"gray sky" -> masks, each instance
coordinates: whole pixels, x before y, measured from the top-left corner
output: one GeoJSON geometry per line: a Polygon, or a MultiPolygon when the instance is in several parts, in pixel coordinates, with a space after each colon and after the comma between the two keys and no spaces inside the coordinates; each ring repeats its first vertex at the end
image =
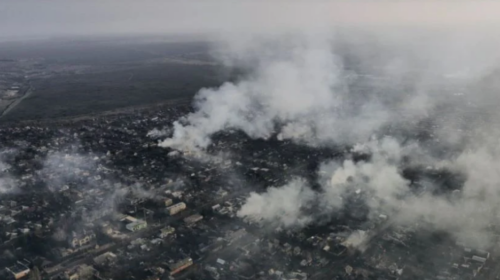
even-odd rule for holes
{"type": "Polygon", "coordinates": [[[500,3],[496,1],[383,1],[252,1],[241,0],[223,1],[208,0],[204,1],[115,0],[0,0],[0,37],[82,35],[120,33],[124,34],[141,33],[193,33],[259,30],[274,30],[284,28],[304,28],[329,25],[336,23],[370,25],[378,24],[399,25],[465,25],[498,23],[500,18],[500,3]]]}

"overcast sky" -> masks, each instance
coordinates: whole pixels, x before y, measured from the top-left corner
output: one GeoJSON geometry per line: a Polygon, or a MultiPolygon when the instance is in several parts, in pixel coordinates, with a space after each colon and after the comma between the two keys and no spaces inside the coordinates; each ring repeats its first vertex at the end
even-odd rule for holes
{"type": "Polygon", "coordinates": [[[260,30],[273,30],[277,28],[305,28],[317,25],[329,25],[335,23],[369,25],[379,24],[398,25],[457,25],[495,24],[500,22],[500,1],[401,1],[300,1],[248,1],[244,0],[220,1],[208,0],[202,1],[188,0],[184,1],[152,0],[0,0],[0,37],[46,36],[107,34],[119,33],[123,34],[146,33],[188,33],[260,30]]]}

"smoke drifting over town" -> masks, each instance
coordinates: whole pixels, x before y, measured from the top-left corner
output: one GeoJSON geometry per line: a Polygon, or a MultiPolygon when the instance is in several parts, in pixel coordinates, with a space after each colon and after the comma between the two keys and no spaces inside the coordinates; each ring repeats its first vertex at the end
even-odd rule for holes
{"type": "Polygon", "coordinates": [[[313,147],[351,146],[344,159],[324,162],[318,170],[318,182],[308,182],[304,179],[293,178],[284,186],[271,187],[262,193],[252,193],[237,215],[266,221],[288,227],[306,226],[341,211],[352,199],[365,201],[371,218],[387,215],[397,224],[418,224],[447,231],[478,246],[487,244],[490,240],[488,229],[499,215],[495,205],[500,198],[498,139],[495,124],[500,118],[494,105],[499,103],[498,86],[494,81],[498,71],[498,41],[476,29],[472,23],[458,33],[439,25],[428,24],[399,29],[386,26],[361,29],[353,27],[339,27],[319,21],[300,30],[272,31],[273,35],[252,33],[246,38],[240,35],[223,37],[217,45],[217,56],[226,66],[245,69],[245,75],[235,81],[229,81],[217,88],[201,89],[194,100],[195,111],[174,123],[172,136],[161,142],[160,146],[185,151],[202,151],[211,145],[211,136],[220,131],[231,129],[241,130],[252,138],[286,140],[313,147]],[[422,169],[432,173],[449,172],[466,177],[464,184],[457,184],[445,191],[438,191],[441,186],[428,178],[408,179],[403,172],[409,169],[422,169]],[[313,190],[310,183],[319,183],[321,190],[313,190]],[[360,160],[352,159],[357,154],[367,155],[360,160]],[[312,212],[310,204],[318,205],[312,212]],[[434,191],[420,192],[421,188],[434,191]],[[414,32],[410,37],[407,30],[414,32]]]}
{"type": "Polygon", "coordinates": [[[304,180],[296,179],[290,182],[286,185],[279,188],[272,187],[268,189],[266,193],[262,194],[252,193],[245,204],[238,213],[241,216],[250,216],[255,219],[262,219],[275,222],[286,227],[293,226],[302,226],[306,225],[312,221],[312,217],[310,217],[304,213],[302,208],[315,201],[316,195],[312,190],[308,188],[304,180]],[[276,203],[276,201],[282,201],[282,203],[276,203]]]}
{"type": "Polygon", "coordinates": [[[11,193],[16,191],[17,190],[15,182],[9,172],[10,166],[7,162],[6,164],[4,157],[15,152],[15,150],[9,149],[5,150],[0,151],[0,194],[7,193],[11,193]]]}
{"type": "Polygon", "coordinates": [[[42,0],[0,1],[0,253],[0,279],[267,279],[271,280],[392,279],[500,279],[500,206],[500,109],[500,1],[436,0],[188,0],[119,0],[42,0]]]}

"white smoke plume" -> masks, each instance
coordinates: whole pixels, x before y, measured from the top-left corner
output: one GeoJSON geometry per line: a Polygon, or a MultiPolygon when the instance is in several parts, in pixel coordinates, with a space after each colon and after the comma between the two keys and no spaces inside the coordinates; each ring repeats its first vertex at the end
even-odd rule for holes
{"type": "Polygon", "coordinates": [[[324,194],[322,204],[324,204],[324,209],[341,208],[342,196],[349,192],[359,194],[369,193],[370,198],[367,202],[369,206],[376,208],[383,204],[396,199],[407,191],[408,182],[401,176],[397,165],[402,157],[402,149],[395,140],[389,138],[385,138],[379,141],[373,140],[363,147],[359,146],[354,147],[354,151],[364,150],[371,153],[372,157],[370,161],[363,161],[356,163],[351,160],[346,160],[340,164],[336,162],[325,163],[320,169],[322,174],[326,174],[327,178],[323,178],[324,194]]]}
{"type": "Polygon", "coordinates": [[[494,125],[500,118],[496,108],[500,102],[498,91],[499,41],[476,26],[453,23],[461,27],[459,32],[426,21],[425,27],[401,29],[378,25],[335,28],[321,20],[294,31],[273,30],[272,35],[229,36],[223,39],[222,46],[216,53],[225,65],[244,69],[247,75],[234,82],[227,82],[219,87],[200,90],[194,101],[195,111],[174,123],[173,136],[161,142],[159,146],[182,150],[202,150],[209,147],[213,133],[228,129],[241,130],[251,137],[266,139],[275,136],[279,139],[289,139],[310,146],[344,144],[354,146],[353,152],[368,151],[372,158],[358,162],[349,159],[339,162],[325,162],[320,169],[322,192],[319,196],[302,180],[294,180],[282,187],[272,188],[261,194],[253,193],[238,214],[290,226],[307,225],[318,218],[302,207],[313,202],[319,204],[321,214],[333,213],[345,206],[347,195],[363,195],[371,212],[387,212],[400,224],[424,222],[436,228],[447,230],[472,242],[488,243],[490,225],[497,217],[496,203],[500,198],[500,180],[497,169],[500,158],[497,150],[498,140],[494,125]],[[411,158],[413,164],[446,168],[459,172],[467,178],[462,190],[453,199],[428,193],[415,196],[410,190],[410,183],[400,173],[406,157],[411,158]]]}
{"type": "Polygon", "coordinates": [[[310,189],[304,180],[296,179],[283,187],[271,188],[266,192],[261,194],[252,193],[238,213],[239,217],[250,217],[270,223],[276,223],[285,227],[305,226],[318,220],[320,216],[333,215],[346,206],[346,198],[353,195],[361,197],[372,212],[368,217],[375,217],[381,213],[388,215],[396,225],[412,225],[419,224],[449,232],[459,239],[472,246],[484,247],[492,243],[494,235],[492,227],[498,219],[500,212],[496,202],[500,200],[499,177],[499,154],[483,149],[464,152],[452,161],[436,163],[449,168],[461,171],[468,177],[462,189],[453,192],[454,196],[440,196],[430,193],[416,194],[411,191],[410,182],[403,177],[399,168],[403,156],[410,155],[416,146],[400,146],[398,142],[390,138],[386,138],[379,140],[373,140],[365,145],[355,147],[353,151],[357,152],[361,151],[371,153],[371,160],[356,162],[349,159],[342,162],[325,162],[319,171],[321,184],[323,189],[320,194],[310,189]],[[312,204],[319,205],[319,212],[308,211],[303,206],[312,204]]]}
{"type": "Polygon", "coordinates": [[[47,185],[47,188],[51,191],[59,191],[66,185],[71,182],[80,182],[79,185],[86,184],[88,179],[91,178],[93,171],[97,166],[95,159],[90,156],[80,154],[73,151],[61,152],[63,151],[50,151],[47,155],[43,163],[43,167],[40,172],[43,176],[47,185]]]}
{"type": "MultiPolygon", "coordinates": [[[[226,82],[218,88],[201,89],[195,98],[195,111],[174,123],[173,136],[161,142],[160,146],[183,150],[205,149],[211,142],[210,138],[213,133],[227,129],[240,129],[253,138],[268,138],[276,133],[279,139],[292,139],[309,145],[364,142],[388,124],[403,126],[413,125],[434,115],[441,114],[440,119],[435,121],[442,127],[449,127],[441,137],[443,141],[450,141],[459,136],[450,137],[450,130],[460,127],[455,113],[440,112],[442,106],[465,106],[452,98],[471,103],[468,97],[460,98],[452,97],[459,91],[467,91],[468,87],[492,71],[498,61],[498,56],[489,49],[474,61],[455,58],[463,53],[453,49],[445,56],[437,57],[441,50],[461,43],[462,37],[450,35],[450,41],[441,42],[433,36],[429,43],[420,47],[407,46],[402,42],[396,43],[390,42],[388,47],[373,47],[381,58],[364,49],[362,45],[374,43],[372,39],[363,39],[359,43],[349,37],[355,36],[327,30],[273,36],[257,36],[251,45],[244,47],[230,45],[221,60],[250,69],[247,78],[234,82],[226,82]],[[446,77],[458,71],[467,71],[465,75],[457,76],[447,82],[446,77]],[[392,59],[391,52],[398,53],[398,57],[392,59]]],[[[481,42],[480,46],[493,42],[481,42]]],[[[408,44],[417,43],[411,40],[408,44]]]]}
{"type": "Polygon", "coordinates": [[[238,212],[238,216],[243,217],[249,217],[254,220],[275,223],[286,227],[299,226],[304,226],[311,222],[312,218],[304,213],[304,208],[309,208],[316,199],[316,194],[307,186],[305,181],[301,179],[294,179],[286,185],[280,188],[270,187],[265,193],[259,194],[252,191],[246,202],[238,212]],[[282,203],[275,203],[280,200],[282,203]]]}
{"type": "Polygon", "coordinates": [[[394,139],[385,138],[380,140],[375,139],[363,146],[356,146],[353,150],[357,152],[361,150],[372,153],[371,161],[361,161],[356,163],[351,160],[346,160],[340,163],[335,161],[324,163],[320,168],[320,182],[323,188],[322,193],[318,193],[309,188],[305,180],[296,179],[281,188],[271,188],[263,194],[252,193],[238,213],[240,217],[250,216],[269,222],[277,221],[282,226],[293,226],[304,225],[310,222],[314,222],[319,215],[331,215],[343,208],[345,201],[345,196],[349,194],[364,195],[368,198],[367,202],[371,209],[389,211],[396,207],[400,196],[408,192],[408,186],[409,182],[402,177],[397,166],[403,154],[403,149],[394,139]],[[308,211],[303,205],[319,205],[319,213],[308,211]]]}
{"type": "Polygon", "coordinates": [[[6,154],[15,153],[15,150],[9,149],[4,150],[0,151],[0,194],[17,192],[19,190],[14,179],[10,174],[10,170],[11,166],[6,162],[4,157],[6,154]]]}
{"type": "Polygon", "coordinates": [[[323,112],[331,110],[337,105],[336,96],[332,95],[331,91],[337,84],[339,74],[328,41],[328,37],[317,36],[317,39],[290,42],[291,50],[278,53],[271,54],[268,61],[259,61],[255,74],[248,80],[244,80],[237,83],[226,83],[217,89],[204,89],[200,91],[195,100],[198,110],[179,122],[174,123],[174,133],[173,137],[162,142],[161,146],[180,148],[206,148],[209,144],[211,134],[224,129],[231,128],[241,129],[253,138],[268,138],[274,131],[274,122],[294,122],[310,117],[306,114],[314,111],[323,112]]]}
{"type": "Polygon", "coordinates": [[[156,139],[159,138],[167,136],[170,132],[168,130],[164,129],[159,130],[161,129],[154,128],[148,132],[146,136],[150,138],[156,139]]]}
{"type": "Polygon", "coordinates": [[[429,223],[436,228],[450,231],[460,239],[477,246],[485,246],[494,240],[495,233],[493,229],[500,215],[500,210],[497,205],[500,198],[499,177],[500,156],[498,146],[493,149],[489,147],[482,147],[465,151],[452,161],[445,164],[450,168],[462,171],[466,176],[466,180],[462,189],[454,197],[447,199],[426,194],[406,200],[401,206],[402,211],[399,212],[397,218],[399,223],[411,222],[420,219],[429,223]]]}

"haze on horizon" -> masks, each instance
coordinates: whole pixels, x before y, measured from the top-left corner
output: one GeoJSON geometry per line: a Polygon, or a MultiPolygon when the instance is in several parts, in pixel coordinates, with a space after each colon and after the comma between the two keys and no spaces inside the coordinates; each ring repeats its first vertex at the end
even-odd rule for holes
{"type": "Polygon", "coordinates": [[[500,24],[500,3],[491,1],[267,1],[222,1],[159,1],[155,0],[139,1],[124,0],[120,1],[93,1],[57,0],[51,1],[37,0],[15,1],[7,0],[0,5],[0,39],[5,40],[38,37],[103,35],[114,34],[211,34],[273,31],[285,29],[328,27],[335,25],[350,25],[373,28],[379,26],[397,27],[404,26],[420,26],[430,28],[450,27],[455,28],[473,27],[478,25],[482,27],[500,24]]]}

